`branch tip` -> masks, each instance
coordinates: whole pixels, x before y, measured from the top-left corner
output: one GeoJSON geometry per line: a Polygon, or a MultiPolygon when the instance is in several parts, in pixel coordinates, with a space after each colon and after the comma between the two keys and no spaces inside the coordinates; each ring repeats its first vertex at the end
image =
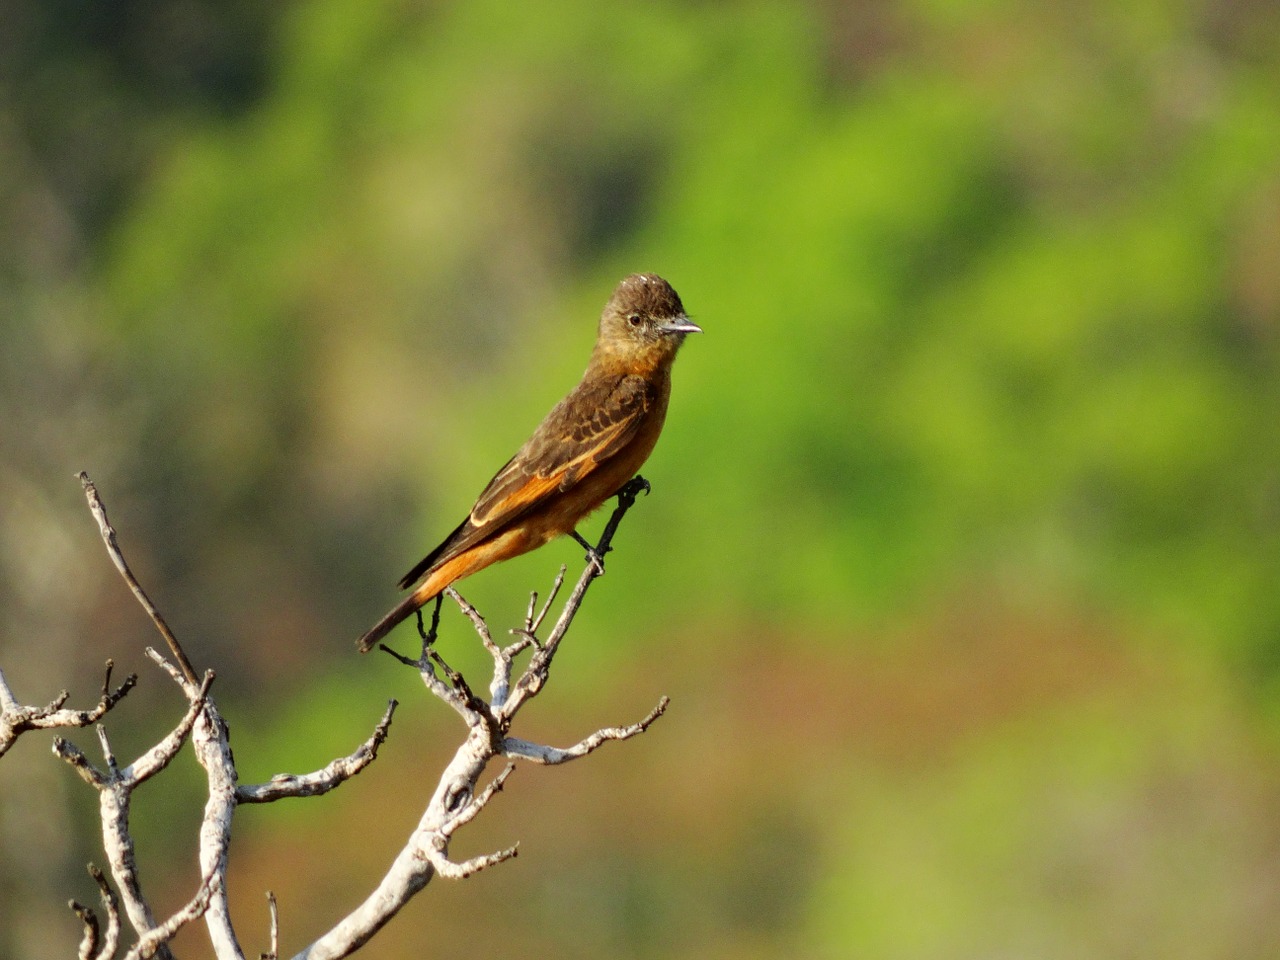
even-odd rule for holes
{"type": "Polygon", "coordinates": [[[260,960],[277,960],[279,953],[279,919],[277,899],[273,891],[267,890],[266,897],[268,902],[269,922],[269,951],[260,954],[260,960]]]}
{"type": "Polygon", "coordinates": [[[96,522],[110,558],[126,583],[165,641],[187,680],[192,683],[196,683],[197,675],[181,645],[158,610],[152,602],[129,567],[118,544],[117,535],[108,518],[105,507],[92,481],[84,470],[76,474],[80,480],[91,512],[96,522]]]}

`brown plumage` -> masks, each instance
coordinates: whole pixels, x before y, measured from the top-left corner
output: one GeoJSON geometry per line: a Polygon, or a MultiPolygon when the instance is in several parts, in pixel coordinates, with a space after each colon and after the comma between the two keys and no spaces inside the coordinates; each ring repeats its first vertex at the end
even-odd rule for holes
{"type": "Polygon", "coordinates": [[[638,471],[653,449],[664,422],[670,391],[670,368],[686,333],[702,331],[687,318],[678,295],[666,281],[652,273],[628,276],[618,286],[602,312],[596,344],[582,380],[549,414],[511,460],[495,475],[478,498],[468,517],[439,545],[401,579],[402,589],[422,580],[413,591],[356,642],[364,653],[396,626],[453,583],[490,565],[536,548],[555,537],[572,532],[578,523],[617,491],[638,471]]]}

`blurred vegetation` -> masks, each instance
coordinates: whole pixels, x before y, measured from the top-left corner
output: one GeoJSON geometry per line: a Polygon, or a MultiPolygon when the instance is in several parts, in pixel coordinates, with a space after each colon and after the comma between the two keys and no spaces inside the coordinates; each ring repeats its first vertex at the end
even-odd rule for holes
{"type": "MultiPolygon", "coordinates": [[[[290,3],[13,0],[0,13],[0,387],[0,661],[32,702],[70,684],[87,696],[107,655],[145,679],[110,729],[143,744],[145,717],[179,709],[139,650],[153,639],[102,557],[71,472],[94,475],[138,571],[198,662],[216,667],[245,777],[314,768],[364,738],[389,694],[406,701],[382,762],[332,799],[240,816],[234,894],[253,917],[268,886],[280,894],[287,949],[320,931],[380,874],[459,731],[392,664],[354,658],[351,639],[393,600],[393,581],[456,522],[482,484],[582,370],[602,303],[621,274],[650,269],[669,277],[707,333],[682,351],[667,431],[646,473],[655,491],[631,514],[529,735],[569,742],[586,729],[639,716],[665,691],[673,710],[645,739],[560,772],[525,771],[464,845],[470,851],[522,839],[526,858],[465,884],[435,887],[365,952],[386,957],[519,939],[526,957],[1268,957],[1280,950],[1280,443],[1280,9],[1266,3],[759,2],[550,3],[533,15],[506,4],[299,0],[290,3]]],[[[65,956],[76,931],[55,905],[90,892],[79,865],[93,853],[92,799],[26,741],[0,768],[0,957],[65,956]]],[[[468,582],[466,594],[500,630],[579,548],[559,543],[468,582]]],[[[145,808],[147,840],[162,845],[198,817],[200,776],[190,768],[178,797],[145,808]]],[[[161,857],[143,864],[182,901],[194,854],[171,875],[161,857]]],[[[444,642],[460,664],[481,663],[456,617],[444,642]]]]}

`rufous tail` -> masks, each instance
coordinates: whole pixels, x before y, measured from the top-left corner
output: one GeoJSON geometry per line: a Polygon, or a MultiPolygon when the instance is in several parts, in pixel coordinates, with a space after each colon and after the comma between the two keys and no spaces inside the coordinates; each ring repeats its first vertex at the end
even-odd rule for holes
{"type": "Polygon", "coordinates": [[[423,582],[357,641],[357,647],[362,652],[367,652],[396,626],[455,582],[495,562],[528,549],[528,541],[504,534],[478,545],[432,568],[423,582]]]}
{"type": "Polygon", "coordinates": [[[362,653],[367,653],[395,627],[436,596],[444,587],[432,584],[432,578],[428,578],[420,587],[407,596],[357,640],[357,648],[362,653]]]}

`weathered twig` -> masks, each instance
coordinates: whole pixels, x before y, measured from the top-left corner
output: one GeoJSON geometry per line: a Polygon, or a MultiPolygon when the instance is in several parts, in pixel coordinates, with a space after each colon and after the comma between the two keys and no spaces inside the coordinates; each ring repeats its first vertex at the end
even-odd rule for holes
{"type": "Polygon", "coordinates": [[[75,745],[60,737],[54,739],[54,752],[72,765],[83,779],[98,790],[104,849],[127,916],[136,933],[143,938],[156,928],[155,917],[142,889],[129,822],[129,814],[133,791],[165,767],[175,757],[190,734],[196,719],[202,709],[213,674],[211,670],[206,675],[186,713],[176,728],[132,763],[120,768],[103,727],[97,727],[106,769],[97,769],[75,745]]]}
{"type": "Polygon", "coordinates": [[[81,904],[75,900],[71,900],[69,906],[81,921],[85,928],[77,953],[79,960],[94,960],[99,951],[99,940],[100,932],[97,917],[92,908],[81,904]]]}
{"type": "Polygon", "coordinates": [[[321,938],[298,954],[295,960],[337,960],[359,948],[437,874],[447,878],[463,878],[517,855],[515,846],[457,863],[448,858],[449,841],[455,832],[476,817],[501,789],[515,767],[511,764],[477,793],[476,786],[490,761],[502,755],[556,764],[587,755],[606,741],[627,739],[644,731],[666,709],[666,698],[643,720],[628,727],[603,729],[564,751],[505,736],[519,709],[545,685],[556,648],[564,637],[593,580],[604,572],[599,559],[604,556],[621,521],[647,483],[638,476],[619,492],[619,502],[547,639],[536,636],[564,580],[563,567],[540,613],[534,595],[516,641],[505,648],[498,645],[482,615],[451,588],[446,591],[469,620],[495,664],[490,703],[478,698],[462,675],[449,667],[434,647],[440,617],[437,603],[430,630],[420,628],[423,644],[416,660],[381,646],[400,662],[416,668],[428,690],[459,713],[469,728],[468,736],[444,771],[437,788],[415,830],[376,889],[359,906],[321,938]],[[512,695],[508,695],[515,656],[531,647],[535,650],[512,695]]]}
{"type": "Polygon", "coordinates": [[[518,844],[511,847],[489,854],[478,856],[462,862],[453,862],[441,851],[427,851],[426,855],[437,873],[446,879],[465,879],[486,868],[516,857],[518,853],[518,844]]]}
{"type": "Polygon", "coordinates": [[[96,488],[86,472],[81,471],[78,475],[85,493],[89,507],[96,521],[110,557],[138,601],[147,613],[164,639],[187,680],[192,683],[197,683],[197,674],[177,639],[156,607],[151,601],[130,569],[118,545],[116,533],[107,517],[105,508],[98,495],[96,488]]]}
{"type": "Polygon", "coordinates": [[[458,818],[470,819],[477,812],[468,809],[475,804],[485,805],[498,788],[474,795],[474,787],[494,752],[492,739],[483,723],[471,723],[468,736],[445,769],[420,821],[376,888],[363,902],[325,934],[295,956],[297,960],[330,960],[348,956],[375,935],[412,897],[426,886],[434,875],[462,876],[515,855],[513,848],[460,864],[447,860],[448,843],[458,818]]]}
{"type": "Polygon", "coordinates": [[[379,747],[386,740],[397,701],[392,699],[370,738],[349,756],[338,758],[319,771],[304,775],[280,774],[273,777],[268,783],[255,785],[241,785],[236,788],[235,797],[238,803],[262,803],[290,797],[318,796],[328,792],[360,772],[376,758],[379,747]]]}
{"type": "Polygon", "coordinates": [[[115,896],[101,871],[94,864],[89,864],[88,871],[98,886],[104,910],[107,916],[107,927],[105,934],[101,931],[95,910],[72,899],[69,905],[85,926],[78,953],[80,960],[112,960],[118,947],[120,928],[119,913],[115,896]]]}
{"type": "Polygon", "coordinates": [[[108,659],[99,703],[89,710],[74,710],[63,707],[70,695],[65,689],[49,704],[43,707],[20,705],[9,686],[2,669],[0,669],[0,757],[4,754],[22,733],[36,729],[67,728],[85,727],[99,720],[137,684],[137,674],[131,674],[113,691],[110,686],[113,661],[108,659]]]}
{"type": "Polygon", "coordinates": [[[470,712],[467,697],[463,695],[456,685],[452,686],[440,679],[436,672],[436,664],[449,676],[458,676],[433,649],[439,629],[442,595],[439,595],[434,604],[429,628],[424,626],[421,610],[417,611],[417,624],[421,643],[418,658],[411,658],[401,654],[382,642],[378,648],[405,665],[415,668],[431,693],[454,708],[465,721],[471,723],[474,718],[470,712]]]}
{"type": "Polygon", "coordinates": [[[646,731],[651,724],[664,714],[670,699],[664,695],[653,710],[641,720],[625,727],[611,727],[598,730],[572,747],[562,749],[537,744],[511,737],[504,738],[502,751],[506,756],[519,758],[546,765],[556,765],[586,756],[607,741],[619,741],[629,739],[646,731]]]}
{"type": "Polygon", "coordinates": [[[473,605],[468,602],[452,587],[447,587],[443,593],[456,602],[463,613],[469,619],[486,649],[492,653],[498,650],[487,624],[473,605]]]}
{"type": "Polygon", "coordinates": [[[279,952],[279,915],[277,899],[272,891],[268,891],[267,895],[270,925],[269,930],[269,951],[260,954],[260,960],[278,960],[279,952]]]}
{"type": "Polygon", "coordinates": [[[148,960],[153,957],[168,953],[167,945],[181,928],[203,916],[209,909],[213,892],[220,886],[220,878],[213,876],[206,876],[192,899],[169,918],[140,939],[139,943],[125,954],[123,960],[148,960]]]}
{"type": "Polygon", "coordinates": [[[540,611],[535,617],[534,612],[537,603],[538,595],[536,591],[532,592],[524,626],[524,633],[529,636],[535,636],[563,585],[568,565],[562,564],[545,601],[540,611]]]}
{"type": "Polygon", "coordinates": [[[200,914],[204,917],[214,951],[219,960],[243,960],[243,954],[230,917],[225,880],[228,862],[233,812],[236,806],[235,794],[238,778],[230,743],[229,729],[212,699],[200,696],[198,688],[186,678],[181,668],[171,664],[151,647],[144,652],[176,681],[194,706],[198,698],[204,707],[198,710],[191,741],[198,761],[205,771],[208,796],[199,835],[199,862],[202,876],[212,880],[200,914]]]}
{"type": "MultiPolygon", "coordinates": [[[[610,551],[613,538],[621,522],[641,491],[648,492],[651,486],[642,476],[636,476],[618,492],[618,505],[611,515],[582,573],[565,603],[549,636],[545,639],[537,642],[537,648],[509,698],[497,708],[500,722],[507,725],[527,700],[537,694],[548,678],[550,668],[557,650],[579,609],[590,586],[605,571],[597,559],[610,551]]],[[[528,635],[536,641],[536,637],[531,630],[528,635]]]]}
{"type": "MultiPolygon", "coordinates": [[[[114,564],[167,643],[173,661],[148,648],[146,652],[182,689],[189,705],[181,723],[157,745],[124,768],[118,764],[104,729],[99,729],[106,769],[100,769],[73,745],[58,737],[54,749],[100,792],[104,839],[121,906],[140,939],[126,957],[168,956],[167,942],[183,925],[203,916],[218,960],[244,960],[230,920],[225,882],[232,817],[237,805],[324,794],[367,767],[385,741],[396,703],[392,701],[370,738],[355,751],[308,775],[279,775],[263,785],[239,785],[227,727],[208,691],[211,671],[200,682],[176,637],[128,567],[93,483],[81,473],[86,496],[114,564]],[[165,767],[189,736],[206,775],[208,796],[200,831],[199,858],[202,882],[194,898],[166,921],[157,923],[142,892],[128,829],[129,800],[133,789],[165,767]]],[[[638,477],[625,486],[596,546],[588,546],[587,563],[546,637],[539,636],[565,581],[563,566],[540,610],[536,593],[512,644],[499,645],[482,615],[452,589],[448,592],[472,625],[495,665],[488,702],[434,648],[441,613],[438,600],[428,630],[419,614],[420,654],[414,660],[389,650],[398,660],[417,669],[428,691],[452,707],[467,724],[468,734],[445,770],[417,826],[375,890],[347,916],[297,956],[309,960],[330,960],[348,955],[376,934],[432,877],[463,878],[517,855],[517,845],[459,862],[448,858],[451,837],[485,809],[515,769],[512,763],[478,789],[490,761],[502,756],[553,765],[586,756],[608,740],[624,740],[644,732],[665,710],[667,698],[637,724],[600,729],[571,748],[554,748],[507,736],[518,711],[546,685],[554,656],[595,578],[605,573],[602,561],[623,518],[647,483],[638,477]],[[531,649],[530,659],[513,685],[516,658],[531,649]]],[[[108,921],[105,935],[95,912],[84,906],[77,910],[85,927],[80,953],[92,960],[113,957],[119,937],[119,908],[104,878],[101,883],[108,921]]],[[[278,955],[278,907],[271,896],[270,958],[278,955]]],[[[0,706],[15,702],[0,676],[0,706]]],[[[108,704],[104,687],[104,706],[91,723],[124,693],[119,691],[108,704]]]]}
{"type": "Polygon", "coordinates": [[[484,809],[493,796],[502,790],[507,779],[515,771],[515,764],[509,762],[506,767],[495,777],[455,816],[441,828],[441,832],[444,836],[449,837],[460,828],[470,822],[484,809]]]}
{"type": "MultiPolygon", "coordinates": [[[[183,648],[130,569],[92,481],[83,473],[79,475],[90,507],[114,565],[165,640],[177,666],[147,647],[146,654],[171,675],[189,701],[189,709],[179,730],[191,736],[197,760],[205,771],[208,793],[199,836],[199,860],[202,877],[207,879],[196,899],[172,920],[179,926],[203,915],[215,954],[221,960],[243,960],[244,954],[231,923],[225,882],[233,812],[240,798],[254,803],[284,795],[325,792],[366,767],[385,738],[390,710],[370,740],[350,757],[340,759],[323,770],[273,790],[272,784],[246,789],[246,798],[237,796],[238,776],[230,746],[228,727],[207,691],[212,673],[200,684],[183,648]]],[[[84,778],[99,788],[103,807],[104,841],[129,919],[144,938],[159,929],[137,884],[127,826],[129,790],[116,789],[107,779],[117,771],[108,755],[109,774],[101,774],[72,746],[60,740],[55,746],[84,778]],[[111,855],[113,848],[129,852],[123,860],[111,855]],[[115,826],[124,825],[123,837],[115,826]]],[[[162,746],[172,743],[173,735],[130,767],[128,773],[149,776],[164,766],[162,746]]],[[[167,934],[150,937],[141,953],[168,958],[167,934]]]]}

